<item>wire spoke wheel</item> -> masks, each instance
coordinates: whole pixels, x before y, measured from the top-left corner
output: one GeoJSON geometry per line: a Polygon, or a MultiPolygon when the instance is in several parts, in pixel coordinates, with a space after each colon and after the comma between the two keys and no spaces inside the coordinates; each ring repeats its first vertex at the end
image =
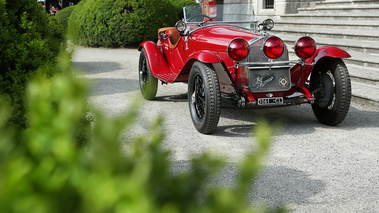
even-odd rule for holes
{"type": "Polygon", "coordinates": [[[329,69],[326,73],[321,73],[320,78],[318,82],[318,84],[321,89],[321,95],[319,95],[319,99],[318,99],[317,103],[321,108],[325,108],[329,110],[331,110],[333,107],[335,103],[336,93],[336,86],[334,77],[329,69]]]}
{"type": "Polygon", "coordinates": [[[204,64],[200,62],[195,62],[191,70],[189,78],[188,87],[188,99],[190,112],[193,123],[196,129],[200,132],[205,134],[209,134],[213,132],[217,126],[219,120],[221,109],[220,92],[218,80],[217,75],[215,71],[211,66],[204,64]]]}
{"type": "Polygon", "coordinates": [[[326,63],[322,67],[318,67],[318,69],[313,71],[310,81],[310,87],[311,91],[316,91],[314,95],[316,99],[315,103],[312,106],[313,111],[317,119],[322,123],[328,125],[334,126],[340,124],[346,117],[350,106],[351,98],[351,86],[349,74],[346,66],[341,59],[334,59],[326,63]]]}
{"type": "Polygon", "coordinates": [[[158,79],[155,78],[152,74],[150,70],[150,68],[147,61],[146,54],[144,49],[141,50],[139,61],[139,83],[141,92],[143,96],[146,100],[151,100],[155,98],[157,91],[158,83],[158,79]]]}
{"type": "Polygon", "coordinates": [[[139,77],[140,81],[139,81],[141,89],[142,90],[146,90],[147,85],[148,73],[147,67],[147,63],[146,59],[142,61],[142,65],[140,70],[139,73],[140,76],[139,77]]]}
{"type": "Polygon", "coordinates": [[[195,110],[197,116],[199,120],[202,120],[204,118],[205,110],[206,104],[205,106],[205,101],[204,84],[202,79],[200,75],[197,75],[194,80],[195,84],[194,87],[195,85],[194,91],[192,95],[193,96],[192,100],[195,110]]]}

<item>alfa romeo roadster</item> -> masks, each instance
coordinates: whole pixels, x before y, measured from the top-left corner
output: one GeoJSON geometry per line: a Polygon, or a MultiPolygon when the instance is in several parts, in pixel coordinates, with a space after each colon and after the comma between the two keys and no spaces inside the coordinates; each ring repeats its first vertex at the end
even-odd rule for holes
{"type": "Polygon", "coordinates": [[[288,50],[282,39],[269,33],[274,26],[273,20],[267,19],[262,22],[257,21],[252,6],[235,4],[227,5],[202,5],[187,6],[183,8],[184,18],[176,23],[176,27],[165,27],[158,30],[158,42],[144,41],[138,48],[140,52],[139,65],[139,80],[141,93],[145,99],[150,100],[155,98],[157,92],[158,80],[165,84],[179,82],[188,83],[188,101],[190,114],[195,127],[200,133],[209,134],[215,130],[219,121],[222,101],[237,107],[258,106],[294,105],[307,103],[311,105],[316,118],[322,123],[328,125],[337,125],[344,120],[349,110],[351,97],[351,88],[350,79],[347,68],[342,59],[350,57],[348,53],[339,48],[331,46],[317,47],[314,39],[308,36],[299,38],[292,49],[288,50]],[[289,52],[297,55],[298,60],[289,60],[289,52]]]}

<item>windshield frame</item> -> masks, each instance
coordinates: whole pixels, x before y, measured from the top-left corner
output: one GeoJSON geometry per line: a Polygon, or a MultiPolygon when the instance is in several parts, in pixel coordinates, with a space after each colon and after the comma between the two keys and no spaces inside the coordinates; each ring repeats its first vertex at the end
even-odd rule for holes
{"type": "Polygon", "coordinates": [[[254,11],[254,6],[251,4],[221,4],[209,6],[217,11],[222,10],[223,16],[221,21],[216,19],[218,14],[216,16],[208,15],[210,14],[205,15],[203,9],[204,5],[199,4],[197,5],[187,5],[183,7],[183,16],[184,14],[183,20],[187,26],[187,31],[190,32],[206,26],[215,25],[229,25],[238,26],[244,28],[253,32],[258,32],[259,28],[258,25],[259,21],[256,18],[254,11]],[[239,8],[246,8],[247,14],[239,15],[241,14],[227,14],[229,13],[224,14],[224,10],[231,9],[232,7],[239,8]],[[242,17],[249,17],[248,19],[242,20],[222,20],[228,16],[235,18],[242,17]],[[198,21],[187,21],[195,16],[200,16],[209,20],[198,21]],[[195,7],[201,8],[201,14],[198,13],[190,16],[191,9],[196,9],[195,7]],[[208,18],[214,19],[216,20],[210,20],[208,18]]]}

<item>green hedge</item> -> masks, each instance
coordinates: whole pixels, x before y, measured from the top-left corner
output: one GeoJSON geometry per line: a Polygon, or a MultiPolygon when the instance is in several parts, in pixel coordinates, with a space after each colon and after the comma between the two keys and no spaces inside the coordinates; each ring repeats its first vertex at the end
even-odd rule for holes
{"type": "Polygon", "coordinates": [[[22,128],[26,127],[25,106],[23,99],[26,85],[29,80],[30,76],[38,72],[42,73],[45,75],[50,75],[55,72],[56,57],[60,51],[63,40],[63,35],[62,30],[56,20],[51,18],[35,0],[0,0],[0,96],[5,96],[11,103],[13,111],[10,122],[22,128]]]}
{"type": "Polygon", "coordinates": [[[176,1],[172,0],[146,0],[142,1],[138,0],[82,0],[75,8],[69,20],[69,25],[68,30],[70,38],[74,43],[86,46],[97,47],[133,47],[138,45],[145,40],[157,40],[157,30],[162,27],[173,26],[178,21],[182,6],[193,1],[187,0],[176,1]]]}
{"type": "Polygon", "coordinates": [[[184,16],[183,11],[183,7],[187,5],[196,5],[197,3],[195,1],[191,0],[170,0],[170,1],[173,5],[175,7],[178,18],[177,21],[182,19],[184,16]]]}
{"type": "Polygon", "coordinates": [[[59,24],[63,27],[65,33],[66,32],[67,34],[68,28],[68,20],[71,15],[73,10],[74,10],[75,6],[69,6],[71,7],[67,7],[59,11],[55,16],[55,18],[57,18],[59,24]]]}

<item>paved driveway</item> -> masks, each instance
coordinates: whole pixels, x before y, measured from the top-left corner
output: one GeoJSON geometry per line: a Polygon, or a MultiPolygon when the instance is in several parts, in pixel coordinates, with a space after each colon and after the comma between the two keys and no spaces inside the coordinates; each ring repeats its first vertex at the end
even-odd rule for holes
{"type": "MultiPolygon", "coordinates": [[[[221,118],[216,132],[212,135],[203,135],[197,132],[192,124],[189,113],[187,99],[187,84],[173,84],[171,85],[159,85],[157,97],[155,101],[145,101],[142,110],[141,120],[136,128],[138,133],[142,135],[152,118],[158,115],[163,115],[165,119],[164,123],[167,134],[164,145],[173,150],[175,164],[174,169],[181,169],[185,168],[190,157],[207,150],[216,151],[222,155],[228,157],[230,163],[221,174],[218,180],[220,184],[233,184],[235,177],[235,167],[233,166],[254,143],[254,138],[250,133],[259,118],[264,118],[273,123],[278,122],[282,128],[275,135],[265,168],[256,184],[255,190],[251,193],[252,197],[274,206],[284,202],[288,204],[294,212],[379,212],[379,109],[371,109],[367,106],[353,103],[347,117],[343,123],[336,127],[331,127],[320,124],[313,115],[310,105],[287,107],[244,109],[222,108],[221,118]]],[[[111,116],[123,113],[135,96],[140,96],[138,78],[138,63],[139,51],[132,49],[94,49],[77,47],[73,59],[73,66],[82,70],[81,77],[89,79],[93,84],[89,100],[93,106],[101,108],[111,116]]]]}

